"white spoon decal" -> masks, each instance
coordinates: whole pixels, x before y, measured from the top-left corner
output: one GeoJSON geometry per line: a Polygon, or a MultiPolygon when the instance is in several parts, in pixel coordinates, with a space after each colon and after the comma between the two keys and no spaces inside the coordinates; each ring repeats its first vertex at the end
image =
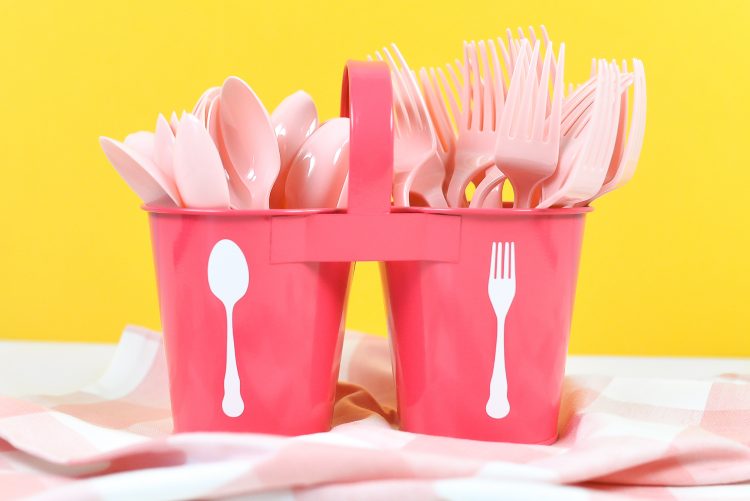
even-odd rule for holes
{"type": "Polygon", "coordinates": [[[242,399],[235,350],[233,328],[233,310],[236,303],[246,294],[249,284],[249,269],[246,259],[239,246],[231,240],[223,239],[215,244],[210,254],[208,262],[208,279],[211,292],[223,303],[226,313],[226,365],[224,381],[224,394],[222,402],[222,409],[225,415],[232,417],[239,417],[244,412],[244,403],[242,399]]]}

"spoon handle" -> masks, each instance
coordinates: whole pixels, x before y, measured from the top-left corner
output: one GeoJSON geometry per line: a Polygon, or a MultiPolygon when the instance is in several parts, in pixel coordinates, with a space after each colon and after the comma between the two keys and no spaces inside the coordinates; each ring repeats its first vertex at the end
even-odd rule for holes
{"type": "Polygon", "coordinates": [[[244,404],[240,390],[240,382],[236,359],[233,329],[233,305],[229,305],[225,304],[227,332],[226,346],[227,351],[226,358],[226,367],[224,381],[224,395],[222,403],[222,409],[225,414],[230,417],[238,417],[244,412],[244,404]]]}

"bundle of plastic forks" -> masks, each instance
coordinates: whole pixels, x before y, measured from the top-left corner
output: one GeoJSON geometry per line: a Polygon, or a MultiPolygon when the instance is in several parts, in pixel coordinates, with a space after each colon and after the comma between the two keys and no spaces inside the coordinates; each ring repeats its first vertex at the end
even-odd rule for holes
{"type": "Polygon", "coordinates": [[[421,68],[418,72],[419,82],[400,51],[393,45],[394,59],[388,49],[378,58],[387,62],[391,68],[394,88],[395,153],[394,203],[401,206],[424,205],[439,208],[503,208],[502,192],[506,181],[512,186],[514,208],[545,208],[587,205],[600,196],[621,186],[632,177],[640,155],[645,131],[646,100],[645,77],[642,61],[634,58],[632,74],[626,65],[594,59],[590,79],[564,95],[565,44],[559,44],[557,50],[543,26],[541,41],[531,27],[528,38],[519,27],[517,39],[509,29],[506,38],[464,42],[464,58],[443,68],[421,68]],[[475,186],[470,201],[466,195],[469,185],[475,186]],[[632,86],[632,110],[628,95],[632,86]]]}

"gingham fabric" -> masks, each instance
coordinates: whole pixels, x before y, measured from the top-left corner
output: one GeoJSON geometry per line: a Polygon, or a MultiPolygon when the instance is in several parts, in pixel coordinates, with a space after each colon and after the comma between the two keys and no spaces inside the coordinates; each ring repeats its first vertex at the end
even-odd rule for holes
{"type": "Polygon", "coordinates": [[[354,332],[347,332],[335,410],[335,427],[331,432],[291,438],[249,434],[170,434],[171,425],[164,354],[160,335],[140,328],[126,328],[109,369],[96,384],[63,397],[0,398],[0,498],[81,499],[159,499],[257,497],[265,500],[372,499],[417,499],[606,500],[629,499],[685,500],[750,499],[750,377],[727,374],[712,380],[675,380],[598,377],[570,377],[566,380],[560,422],[560,440],[552,447],[482,442],[410,434],[396,430],[395,394],[386,340],[354,332]]]}

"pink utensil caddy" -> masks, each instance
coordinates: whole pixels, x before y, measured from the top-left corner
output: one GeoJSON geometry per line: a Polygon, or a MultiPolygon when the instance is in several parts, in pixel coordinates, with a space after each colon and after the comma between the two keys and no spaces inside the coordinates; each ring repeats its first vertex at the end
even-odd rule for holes
{"type": "Polygon", "coordinates": [[[330,429],[352,262],[377,261],[383,262],[401,428],[407,431],[485,440],[536,443],[554,442],[585,214],[589,208],[533,210],[497,209],[395,209],[391,207],[393,148],[390,75],[386,64],[376,62],[348,62],[342,92],[342,115],[351,117],[349,197],[347,210],[213,211],[148,207],[168,364],[175,431],[237,431],[292,435],[325,431],[330,429]],[[222,240],[234,242],[246,260],[250,283],[228,318],[223,304],[210,290],[207,267],[212,250],[222,240]],[[227,386],[228,349],[227,326],[233,324],[237,382],[244,406],[239,416],[222,408],[227,386]]]}

